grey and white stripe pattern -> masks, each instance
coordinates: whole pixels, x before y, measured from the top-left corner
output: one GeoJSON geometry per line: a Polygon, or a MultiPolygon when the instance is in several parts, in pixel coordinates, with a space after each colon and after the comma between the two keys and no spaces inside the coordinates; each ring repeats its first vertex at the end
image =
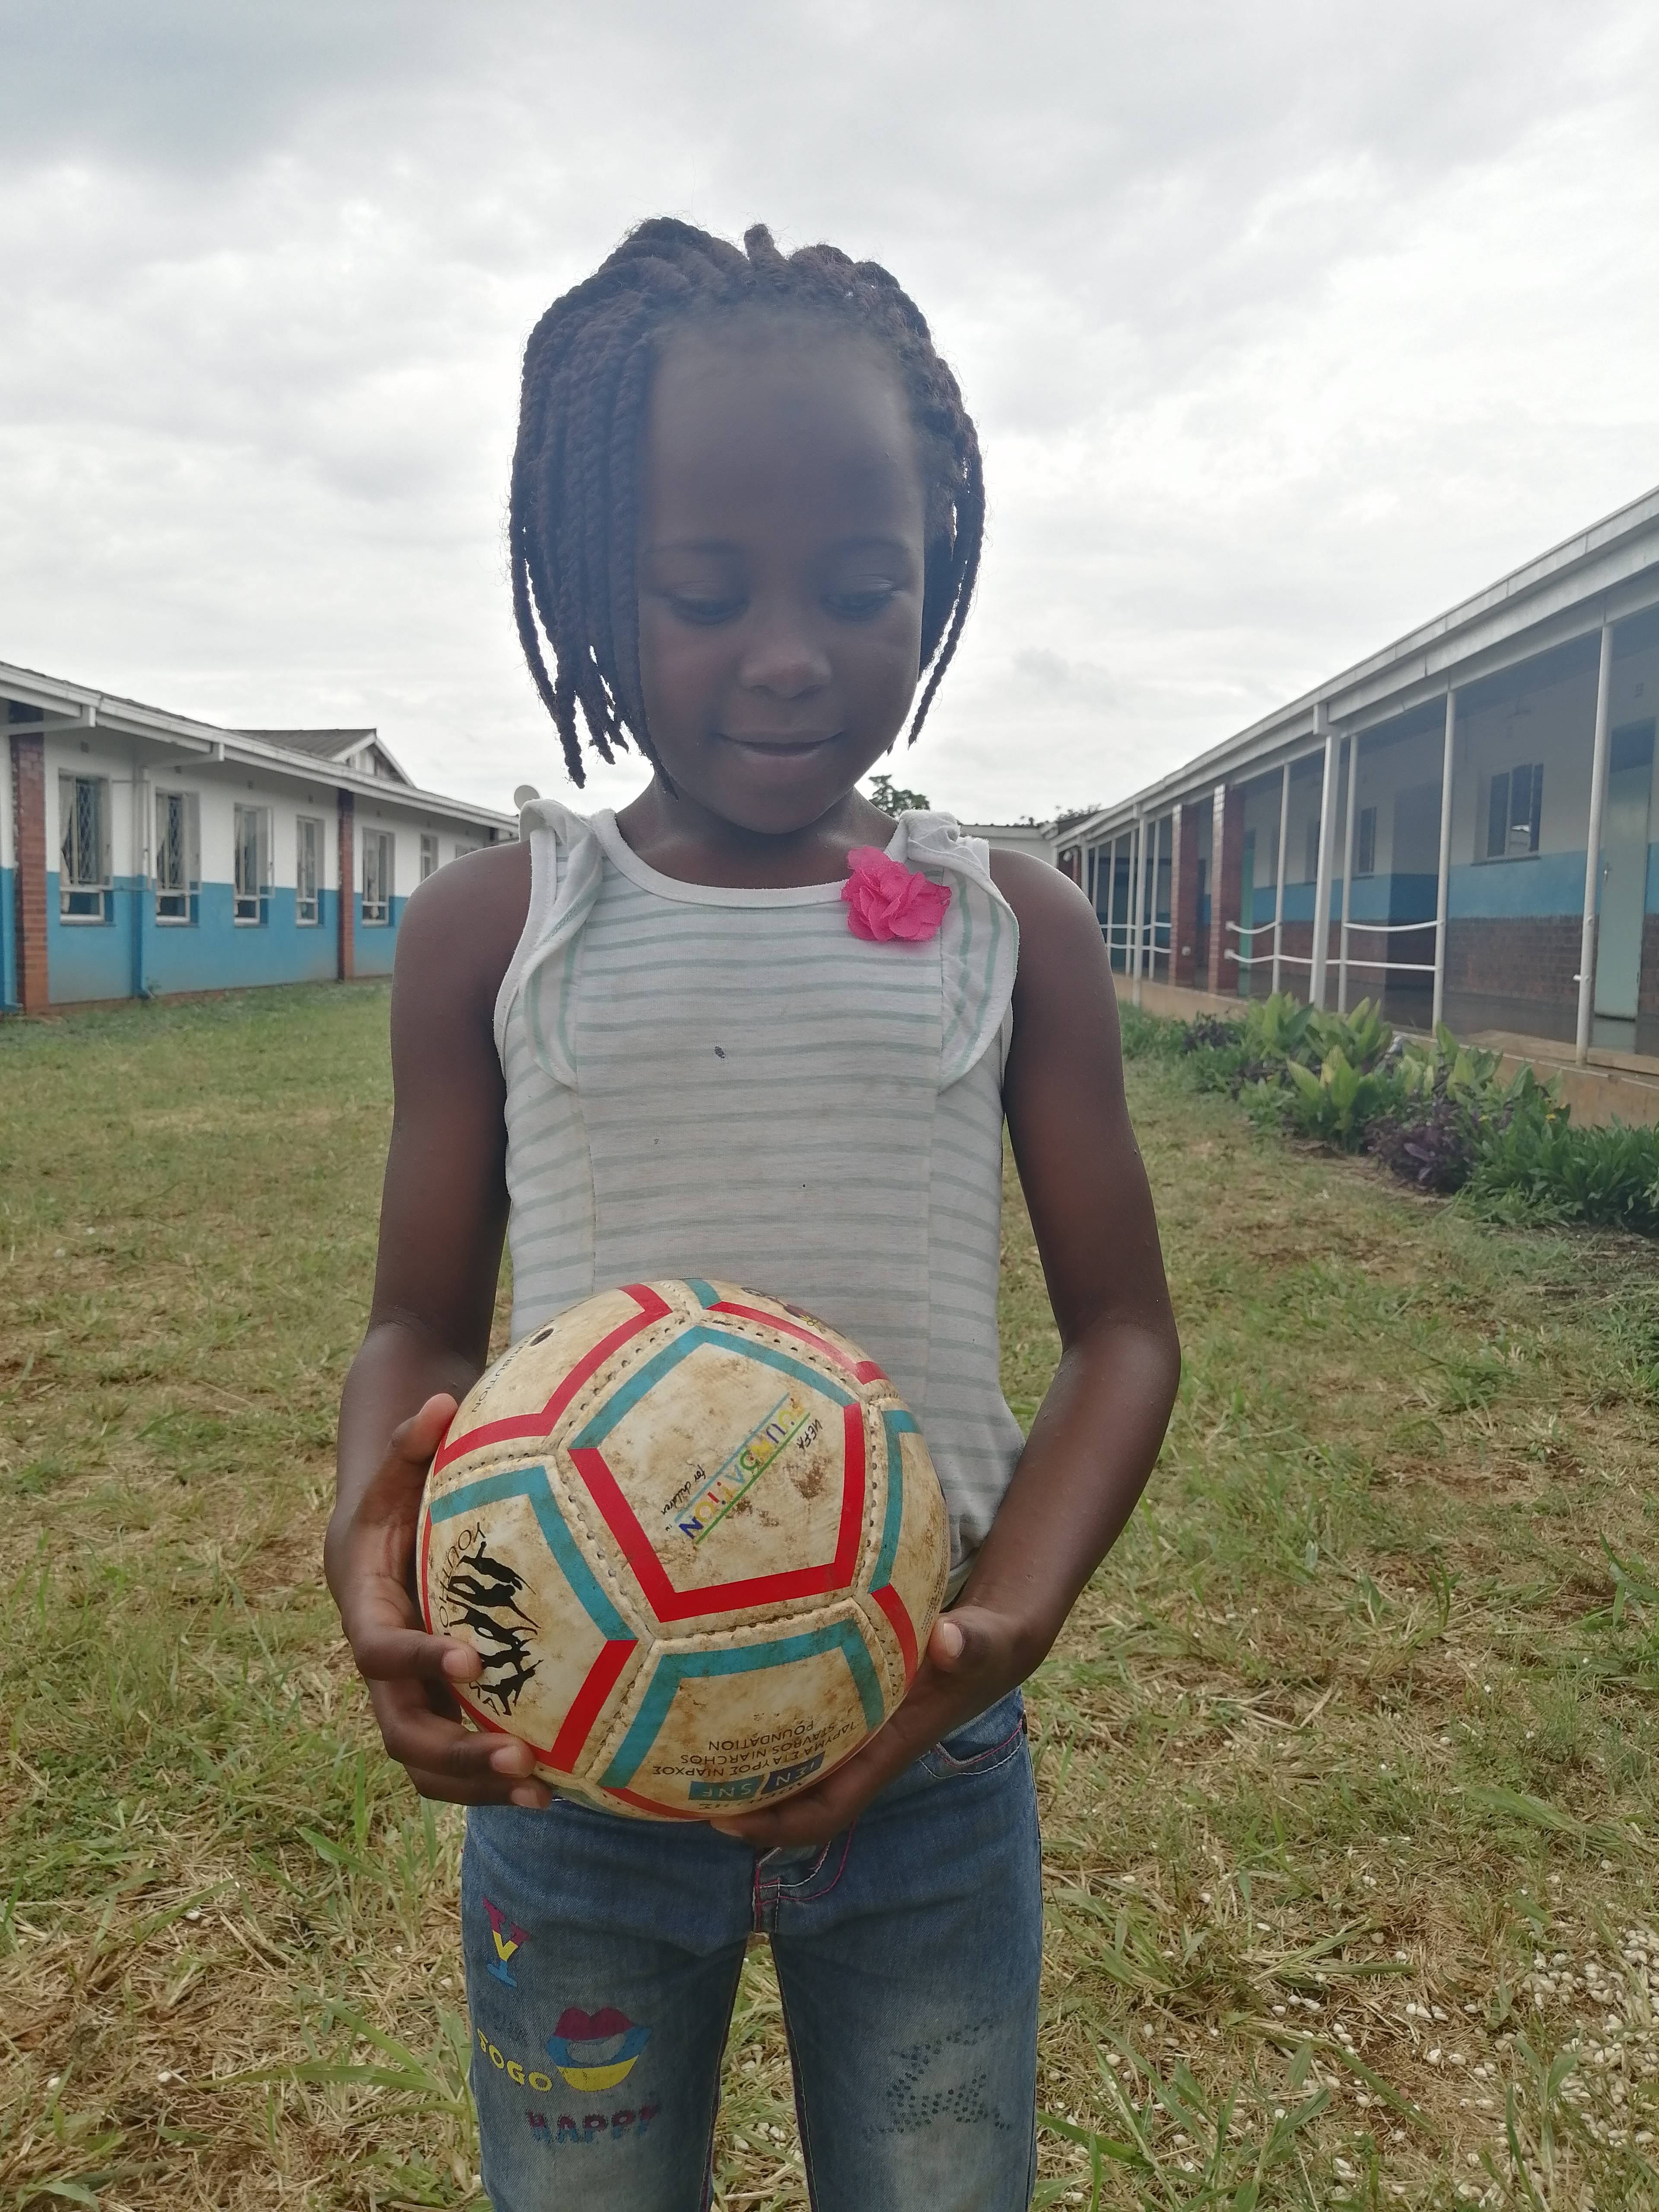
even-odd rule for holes
{"type": "Polygon", "coordinates": [[[788,1298],[848,1334],[885,1368],[921,1420],[951,1509],[953,1578],[959,1582],[1006,1490],[1022,1439],[999,1389],[996,1315],[1001,1163],[1000,1072],[1009,1036],[1018,928],[989,876],[985,848],[940,815],[904,816],[888,851],[952,886],[945,925],[927,944],[866,943],[851,935],[838,883],[760,892],[681,884],[650,871],[628,848],[609,813],[587,821],[544,800],[525,810],[533,885],[526,932],[501,986],[495,1029],[506,1081],[514,1340],[600,1287],[658,1276],[720,1276],[788,1298]]]}

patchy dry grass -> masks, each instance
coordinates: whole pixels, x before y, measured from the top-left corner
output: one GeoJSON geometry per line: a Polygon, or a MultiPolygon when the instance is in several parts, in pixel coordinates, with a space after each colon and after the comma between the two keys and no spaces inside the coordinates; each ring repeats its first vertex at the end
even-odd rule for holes
{"type": "MultiPolygon", "coordinates": [[[[1255,1138],[1234,1111],[1142,1065],[1131,1074],[1183,1327],[1188,1367],[1168,1449],[1146,1503],[1030,1692],[1048,1843],[1049,1931],[1042,2201],[1127,2208],[1410,2206],[1659,2209],[1653,1689],[1659,1685],[1659,1575],[1650,1479],[1659,1417],[1659,1277],[1649,1247],[1483,1229],[1349,1167],[1255,1138]]],[[[0,1030],[0,1571],[6,1752],[0,1808],[0,2208],[477,2206],[453,1919],[458,1822],[416,1803],[376,1751],[317,1577],[334,1397],[363,1312],[386,1109],[382,992],[275,993],[0,1030]]],[[[764,2212],[804,2204],[775,1987],[756,1952],[734,2022],[718,2166],[720,2202],[764,2212]]],[[[1040,1275],[1018,1204],[1008,1211],[1004,1347],[1009,1395],[1029,1413],[1054,1357],[1040,1275]]]]}

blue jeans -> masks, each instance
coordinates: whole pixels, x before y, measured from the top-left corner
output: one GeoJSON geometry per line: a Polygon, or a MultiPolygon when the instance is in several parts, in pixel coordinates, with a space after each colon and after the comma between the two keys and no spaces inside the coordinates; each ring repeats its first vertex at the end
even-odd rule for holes
{"type": "Polygon", "coordinates": [[[561,1800],[544,1813],[491,1807],[471,1812],[462,1872],[463,1926],[483,2183],[496,2212],[693,2212],[708,2204],[721,2057],[747,1941],[757,1932],[770,1937],[782,1996],[808,2187],[816,2212],[1025,2212],[1034,2187],[1036,2018],[1041,1954],[1040,1845],[1020,1694],[1015,1691],[922,1757],[829,1844],[757,1854],[710,1829],[640,1824],[561,1800]]]}

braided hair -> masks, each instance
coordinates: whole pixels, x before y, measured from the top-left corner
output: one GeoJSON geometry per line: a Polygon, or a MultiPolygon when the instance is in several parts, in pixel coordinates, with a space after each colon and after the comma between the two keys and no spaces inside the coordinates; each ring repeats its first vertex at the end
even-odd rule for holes
{"type": "Polygon", "coordinates": [[[975,583],[983,536],[984,493],[979,442],[953,374],[936,352],[923,314],[884,268],[820,244],[784,256],[763,225],[746,231],[743,249],[672,217],[641,222],[592,276],[554,302],[536,325],[526,346],[508,514],[514,620],[531,672],[558,732],[568,770],[578,787],[586,782],[575,710],[580,705],[592,744],[607,763],[629,739],[656,765],[645,722],[639,666],[635,564],[643,427],[653,369],[674,327],[749,314],[822,316],[876,341],[896,367],[917,438],[927,499],[921,665],[927,678],[908,733],[913,744],[957,646],[975,583]]]}

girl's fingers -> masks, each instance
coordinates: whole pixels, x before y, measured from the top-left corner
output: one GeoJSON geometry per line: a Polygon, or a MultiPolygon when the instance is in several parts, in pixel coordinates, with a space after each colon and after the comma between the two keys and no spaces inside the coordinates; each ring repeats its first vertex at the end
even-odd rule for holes
{"type": "Polygon", "coordinates": [[[386,1747],[392,1757],[404,1765],[465,1784],[494,1775],[516,1783],[529,1778],[535,1759],[530,1747],[514,1737],[477,1732],[434,1711],[417,1683],[377,1680],[370,1683],[371,1698],[386,1747]]]}
{"type": "Polygon", "coordinates": [[[412,1628],[360,1623],[349,1640],[359,1672],[370,1681],[413,1679],[462,1683],[477,1679],[483,1669],[477,1654],[465,1644],[412,1628]]]}
{"type": "Polygon", "coordinates": [[[445,1774],[409,1767],[408,1777],[419,1795],[438,1802],[471,1804],[510,1804],[531,1810],[545,1809],[551,1802],[551,1790],[537,1780],[514,1782],[499,1776],[488,1782],[461,1783],[445,1774]]]}
{"type": "Polygon", "coordinates": [[[423,1474],[457,1410],[458,1401],[447,1392],[431,1395],[416,1413],[393,1431],[388,1444],[387,1459],[419,1466],[423,1474]]]}

